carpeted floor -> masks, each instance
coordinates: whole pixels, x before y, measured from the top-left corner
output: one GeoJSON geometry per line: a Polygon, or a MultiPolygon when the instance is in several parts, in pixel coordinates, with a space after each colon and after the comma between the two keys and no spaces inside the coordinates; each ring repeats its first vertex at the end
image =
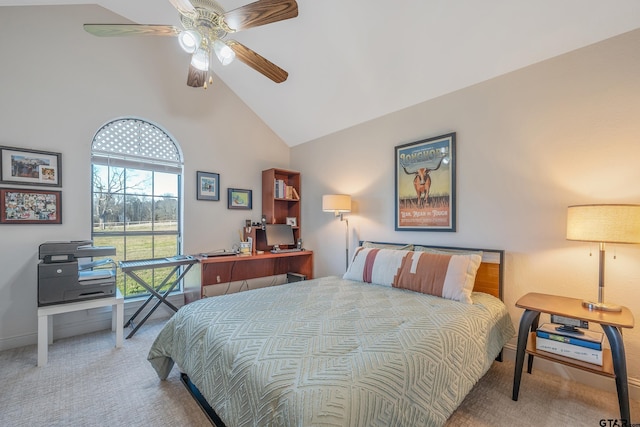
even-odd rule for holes
{"type": "MultiPolygon", "coordinates": [[[[59,340],[49,347],[49,364],[42,368],[36,368],[37,350],[35,345],[0,352],[0,426],[27,426],[31,427],[52,426],[209,426],[209,421],[181,383],[176,367],[167,381],[159,381],[154,371],[146,360],[148,350],[164,321],[148,321],[131,339],[125,340],[123,349],[114,348],[115,335],[107,331],[59,340]]],[[[513,362],[506,361],[501,363],[496,362],[487,374],[474,388],[447,423],[447,427],[524,426],[600,426],[600,419],[615,419],[619,417],[616,394],[593,389],[534,369],[534,375],[524,374],[518,403],[511,400],[513,362]]],[[[632,420],[640,423],[640,401],[631,401],[632,420]]]]}

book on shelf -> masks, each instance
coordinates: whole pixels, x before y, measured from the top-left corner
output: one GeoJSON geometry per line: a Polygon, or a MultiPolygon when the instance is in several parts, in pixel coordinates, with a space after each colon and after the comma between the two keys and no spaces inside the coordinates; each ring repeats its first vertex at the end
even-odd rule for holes
{"type": "Polygon", "coordinates": [[[274,198],[284,199],[299,200],[300,198],[298,193],[296,189],[291,185],[288,184],[283,180],[277,178],[274,182],[274,198]]]}
{"type": "Polygon", "coordinates": [[[285,187],[285,183],[284,180],[278,179],[276,179],[274,185],[274,194],[275,198],[285,198],[286,191],[285,187]]]}
{"type": "Polygon", "coordinates": [[[547,323],[542,325],[537,329],[536,334],[539,337],[588,348],[596,350],[602,350],[603,338],[604,334],[599,332],[586,330],[578,330],[575,332],[557,329],[560,325],[547,323]]]}
{"type": "Polygon", "coordinates": [[[540,350],[570,358],[601,366],[603,365],[603,351],[588,348],[554,340],[543,338],[536,335],[536,350],[540,350]]]}

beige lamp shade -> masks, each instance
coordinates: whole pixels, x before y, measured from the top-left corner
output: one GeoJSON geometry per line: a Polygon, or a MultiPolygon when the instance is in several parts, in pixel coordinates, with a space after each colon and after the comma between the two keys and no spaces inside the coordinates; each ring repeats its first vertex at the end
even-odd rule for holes
{"type": "Polygon", "coordinates": [[[349,212],[351,211],[351,196],[339,194],[340,195],[323,195],[322,200],[322,207],[323,211],[328,212],[334,212],[338,213],[349,212]]]}
{"type": "Polygon", "coordinates": [[[611,243],[640,243],[640,205],[622,204],[596,204],[592,205],[583,205],[569,206],[567,214],[567,239],[570,240],[611,243]]]}

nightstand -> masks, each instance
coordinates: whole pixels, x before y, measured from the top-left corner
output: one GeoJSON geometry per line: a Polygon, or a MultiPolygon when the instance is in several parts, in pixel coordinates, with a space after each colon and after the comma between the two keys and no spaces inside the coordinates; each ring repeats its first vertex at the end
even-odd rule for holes
{"type": "Polygon", "coordinates": [[[512,399],[517,402],[524,361],[525,352],[529,354],[527,372],[531,373],[534,356],[604,376],[615,378],[621,419],[631,422],[630,417],[629,397],[625,350],[622,338],[622,328],[634,328],[634,317],[628,308],[622,307],[622,312],[608,312],[592,310],[583,307],[581,299],[535,293],[527,293],[516,302],[516,306],[525,309],[520,321],[518,335],[512,399]],[[603,366],[582,362],[578,360],[542,351],[537,351],[535,343],[536,335],[540,313],[546,313],[584,320],[600,325],[608,339],[611,349],[603,349],[603,366]]]}

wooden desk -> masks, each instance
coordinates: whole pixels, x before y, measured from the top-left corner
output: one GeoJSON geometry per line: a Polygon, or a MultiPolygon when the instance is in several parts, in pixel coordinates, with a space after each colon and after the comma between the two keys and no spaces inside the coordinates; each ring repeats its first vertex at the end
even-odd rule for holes
{"type": "Polygon", "coordinates": [[[522,297],[516,302],[516,306],[525,309],[520,321],[518,335],[512,399],[517,402],[524,360],[525,352],[529,354],[527,373],[531,373],[534,356],[559,363],[593,373],[615,378],[621,418],[630,424],[630,414],[626,358],[621,332],[621,328],[634,328],[634,317],[628,308],[622,307],[622,312],[610,312],[590,310],[582,306],[582,300],[573,298],[535,293],[529,293],[522,297]],[[583,362],[570,358],[542,351],[536,350],[535,342],[540,312],[564,316],[599,324],[607,336],[611,349],[603,349],[603,366],[583,362]]]}
{"type": "Polygon", "coordinates": [[[276,254],[268,252],[259,255],[243,256],[232,256],[200,258],[201,270],[201,291],[200,298],[204,297],[203,290],[205,286],[220,284],[225,284],[230,282],[283,274],[291,272],[305,275],[307,279],[313,278],[313,251],[302,251],[298,252],[280,253],[276,254]]]}

